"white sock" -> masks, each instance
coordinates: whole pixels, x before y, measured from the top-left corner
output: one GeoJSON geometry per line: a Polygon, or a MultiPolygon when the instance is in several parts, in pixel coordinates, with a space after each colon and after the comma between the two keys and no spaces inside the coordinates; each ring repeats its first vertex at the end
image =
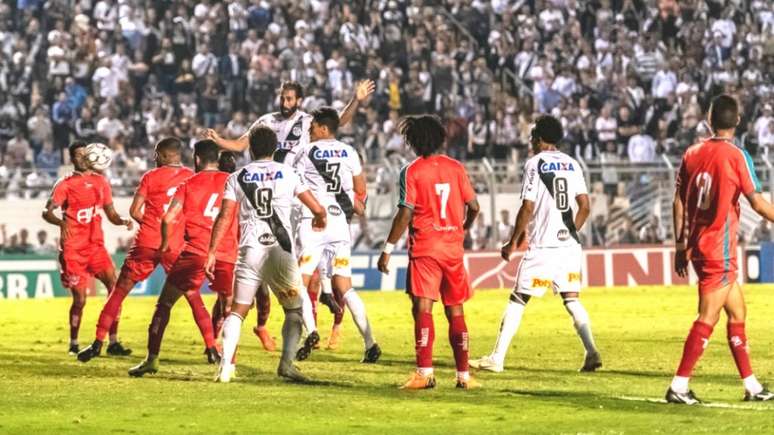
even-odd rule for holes
{"type": "Polygon", "coordinates": [[[525,309],[525,305],[511,301],[509,301],[502,318],[500,328],[493,352],[492,351],[491,357],[495,362],[502,365],[511,342],[517,332],[525,309]]]}
{"type": "Polygon", "coordinates": [[[763,387],[754,375],[751,375],[743,379],[744,389],[751,394],[756,394],[760,393],[763,389],[763,387]]]}
{"type": "Polygon", "coordinates": [[[321,276],[320,279],[321,285],[321,289],[322,293],[331,295],[333,293],[331,279],[323,276],[321,276]]]}
{"type": "Polygon", "coordinates": [[[575,299],[565,300],[565,307],[569,314],[572,316],[574,325],[577,333],[582,342],[587,354],[597,353],[597,351],[591,330],[589,316],[586,310],[579,300],[575,299]]]}
{"type": "Polygon", "coordinates": [[[675,376],[674,377],[671,383],[671,388],[674,392],[683,394],[688,393],[689,389],[689,377],[675,376]]]}
{"type": "Polygon", "coordinates": [[[469,372],[467,371],[462,372],[458,371],[457,370],[456,375],[457,380],[462,381],[467,381],[470,379],[469,372]]]}
{"type": "Polygon", "coordinates": [[[434,371],[432,367],[426,368],[421,368],[419,367],[415,370],[422,376],[427,377],[433,375],[434,371]]]}
{"type": "Polygon", "coordinates": [[[233,359],[240,337],[243,319],[239,314],[232,312],[225,320],[222,327],[222,342],[223,350],[222,361],[226,364],[230,364],[233,359]]]}
{"type": "Polygon", "coordinates": [[[346,306],[348,307],[352,315],[354,321],[364,340],[366,350],[371,348],[375,342],[367,316],[364,304],[359,296],[354,289],[350,289],[345,293],[344,298],[346,306]]]}
{"type": "Polygon", "coordinates": [[[300,291],[300,295],[302,302],[302,311],[303,323],[308,335],[313,332],[317,330],[314,316],[312,303],[310,298],[305,287],[302,287],[300,291]]]}
{"type": "Polygon", "coordinates": [[[72,345],[76,345],[76,347],[79,343],[77,339],[71,339],[70,342],[71,347],[72,345]]]}

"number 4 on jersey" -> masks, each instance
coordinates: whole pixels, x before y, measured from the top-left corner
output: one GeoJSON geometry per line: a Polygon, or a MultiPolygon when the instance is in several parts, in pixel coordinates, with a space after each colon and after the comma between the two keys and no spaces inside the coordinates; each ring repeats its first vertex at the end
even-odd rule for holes
{"type": "Polygon", "coordinates": [[[216,205],[219,195],[220,194],[214,193],[210,197],[205,208],[204,215],[206,217],[210,217],[214,221],[218,214],[220,209],[216,205]]]}

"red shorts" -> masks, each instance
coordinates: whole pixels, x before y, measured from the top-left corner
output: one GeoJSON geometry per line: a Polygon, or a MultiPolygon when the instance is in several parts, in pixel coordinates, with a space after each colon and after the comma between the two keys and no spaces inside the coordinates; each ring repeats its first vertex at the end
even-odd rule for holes
{"type": "Polygon", "coordinates": [[[467,272],[461,259],[453,261],[441,260],[431,257],[419,257],[409,259],[407,282],[407,292],[413,296],[427,298],[436,301],[441,300],[445,306],[459,305],[470,299],[473,293],[470,285],[467,272]]]}
{"type": "Polygon", "coordinates": [[[65,250],[61,252],[59,256],[60,270],[60,277],[63,287],[72,290],[86,290],[89,284],[89,278],[93,276],[97,276],[113,270],[114,266],[111,258],[103,245],[95,245],[87,249],[76,251],[65,250]]]}
{"type": "Polygon", "coordinates": [[[136,283],[147,279],[153,272],[158,264],[160,263],[164,269],[168,274],[180,253],[179,251],[168,251],[160,255],[159,250],[146,247],[133,246],[128,253],[121,270],[121,276],[127,278],[136,283]]]}
{"type": "Polygon", "coordinates": [[[179,256],[168,274],[166,281],[181,291],[198,290],[201,286],[205,279],[205,269],[206,257],[201,255],[196,254],[189,252],[182,252],[179,256]]]}
{"type": "Polygon", "coordinates": [[[737,280],[737,274],[738,266],[736,257],[727,261],[723,260],[692,260],[692,264],[699,281],[699,293],[704,294],[709,293],[727,286],[737,280]]]}
{"type": "Polygon", "coordinates": [[[210,284],[210,290],[227,297],[233,295],[234,275],[235,264],[216,260],[214,272],[214,280],[210,284]]]}

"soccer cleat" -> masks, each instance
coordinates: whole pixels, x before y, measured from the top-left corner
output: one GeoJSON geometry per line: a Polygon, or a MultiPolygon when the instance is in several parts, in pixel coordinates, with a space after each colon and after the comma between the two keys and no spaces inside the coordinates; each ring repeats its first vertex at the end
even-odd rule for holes
{"type": "Polygon", "coordinates": [[[215,347],[210,347],[212,348],[207,348],[204,353],[207,357],[207,360],[209,364],[216,364],[220,363],[221,359],[221,356],[219,350],[215,347]]]}
{"type": "Polygon", "coordinates": [[[79,349],[78,344],[70,344],[69,347],[68,354],[72,356],[75,356],[79,353],[79,349]]]}
{"type": "Polygon", "coordinates": [[[317,331],[313,331],[306,338],[302,347],[298,349],[296,356],[297,361],[301,361],[306,360],[310,355],[315,346],[319,343],[320,339],[319,335],[317,331]]]}
{"type": "Polygon", "coordinates": [[[436,383],[434,375],[424,376],[416,371],[414,371],[410,379],[402,385],[399,389],[413,390],[426,389],[430,389],[435,387],[436,383]]]}
{"type": "Polygon", "coordinates": [[[322,293],[319,298],[319,302],[324,305],[327,306],[332,314],[337,314],[341,313],[342,309],[335,300],[334,295],[327,293],[322,293]]]}
{"type": "Polygon", "coordinates": [[[595,352],[595,353],[585,355],[584,365],[578,370],[581,372],[594,372],[598,368],[602,367],[602,362],[599,353],[595,352]]]}
{"type": "Polygon", "coordinates": [[[282,377],[290,381],[295,382],[307,382],[310,380],[302,374],[299,368],[291,363],[284,364],[280,362],[277,372],[278,376],[282,377]]]}
{"type": "Polygon", "coordinates": [[[463,389],[474,389],[481,388],[482,384],[469,376],[467,380],[463,380],[458,378],[456,381],[456,388],[463,389]]]}
{"type": "Polygon", "coordinates": [[[85,363],[89,361],[93,358],[97,357],[101,354],[101,350],[103,343],[99,340],[95,340],[91,345],[86,347],[77,354],[77,359],[82,362],[85,363]]]}
{"type": "Polygon", "coordinates": [[[334,327],[331,331],[331,335],[329,336],[328,341],[326,347],[327,350],[336,350],[339,348],[341,337],[341,331],[339,327],[334,327]]]}
{"type": "Polygon", "coordinates": [[[479,370],[484,370],[498,373],[503,372],[504,368],[503,364],[496,362],[492,356],[488,355],[489,356],[484,356],[478,359],[469,360],[469,366],[479,370]]]}
{"type": "Polygon", "coordinates": [[[158,372],[159,366],[159,362],[158,358],[149,359],[147,356],[141,363],[131,368],[128,372],[129,376],[136,377],[141,377],[147,374],[154,374],[158,372]]]}
{"type": "Polygon", "coordinates": [[[666,393],[665,399],[669,403],[682,404],[691,405],[698,404],[702,403],[700,399],[696,397],[694,393],[690,390],[686,393],[680,393],[673,391],[671,386],[666,393]]]}
{"type": "Polygon", "coordinates": [[[119,342],[115,342],[110,344],[107,348],[107,354],[113,356],[127,356],[131,355],[132,351],[131,349],[123,347],[123,345],[119,342]]]}
{"type": "Polygon", "coordinates": [[[236,378],[235,371],[235,365],[228,363],[221,363],[219,366],[218,371],[215,378],[215,382],[225,383],[229,383],[232,379],[236,378]]]}
{"type": "Polygon", "coordinates": [[[256,326],[253,329],[254,334],[258,337],[264,349],[269,352],[274,352],[276,349],[276,344],[274,340],[270,335],[266,328],[260,328],[256,326]]]}
{"type": "Polygon", "coordinates": [[[374,343],[371,347],[365,351],[364,358],[360,361],[363,363],[376,363],[380,357],[382,352],[378,344],[374,343]]]}
{"type": "Polygon", "coordinates": [[[744,401],[768,401],[774,399],[774,393],[771,392],[764,386],[763,390],[756,394],[752,394],[748,391],[745,392],[744,401]]]}

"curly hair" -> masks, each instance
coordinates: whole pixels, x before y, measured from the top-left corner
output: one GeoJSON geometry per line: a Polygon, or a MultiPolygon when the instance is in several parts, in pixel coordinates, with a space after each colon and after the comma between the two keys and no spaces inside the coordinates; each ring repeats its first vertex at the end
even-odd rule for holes
{"type": "Polygon", "coordinates": [[[409,145],[415,152],[419,156],[426,157],[436,153],[443,147],[447,137],[445,129],[439,117],[435,115],[423,114],[425,115],[407,116],[399,123],[399,131],[409,145]]]}

